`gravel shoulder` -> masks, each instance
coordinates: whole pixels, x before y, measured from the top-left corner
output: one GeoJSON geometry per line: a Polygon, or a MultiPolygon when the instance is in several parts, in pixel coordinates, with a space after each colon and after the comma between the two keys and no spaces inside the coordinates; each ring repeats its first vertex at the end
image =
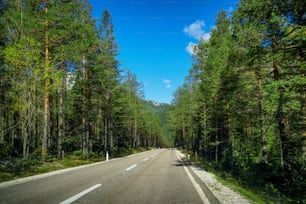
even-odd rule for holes
{"type": "MultiPolygon", "coordinates": [[[[201,168],[197,167],[193,165],[188,166],[208,188],[220,202],[222,204],[249,204],[253,203],[237,192],[227,186],[224,185],[217,180],[214,174],[208,172],[201,168]]],[[[185,156],[182,152],[177,151],[181,158],[185,158],[185,156]]]]}

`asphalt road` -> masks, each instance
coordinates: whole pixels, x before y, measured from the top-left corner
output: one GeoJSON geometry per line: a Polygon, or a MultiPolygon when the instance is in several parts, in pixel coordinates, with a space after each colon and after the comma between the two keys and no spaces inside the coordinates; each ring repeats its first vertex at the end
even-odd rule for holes
{"type": "Polygon", "coordinates": [[[212,201],[208,201],[201,185],[187,167],[183,165],[175,150],[157,149],[159,150],[149,151],[81,168],[66,171],[62,173],[41,178],[30,179],[27,181],[16,184],[0,185],[0,203],[60,203],[64,204],[71,203],[131,203],[135,204],[140,203],[176,203],[215,203],[212,201]]]}

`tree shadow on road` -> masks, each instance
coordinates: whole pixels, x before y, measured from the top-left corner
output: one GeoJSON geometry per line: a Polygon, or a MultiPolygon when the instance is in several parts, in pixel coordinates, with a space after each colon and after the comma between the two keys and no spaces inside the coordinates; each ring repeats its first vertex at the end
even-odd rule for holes
{"type": "Polygon", "coordinates": [[[188,160],[187,158],[183,158],[180,162],[180,160],[176,160],[176,163],[172,164],[171,165],[171,166],[175,166],[179,167],[184,166],[189,166],[193,165],[192,161],[188,160]]]}

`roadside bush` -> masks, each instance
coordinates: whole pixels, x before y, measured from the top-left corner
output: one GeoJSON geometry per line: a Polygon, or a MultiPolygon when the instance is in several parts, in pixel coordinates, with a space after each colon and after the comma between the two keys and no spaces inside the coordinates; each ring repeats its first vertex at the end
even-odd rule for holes
{"type": "Polygon", "coordinates": [[[76,150],[72,152],[71,155],[72,156],[82,156],[82,151],[80,150],[76,150]]]}

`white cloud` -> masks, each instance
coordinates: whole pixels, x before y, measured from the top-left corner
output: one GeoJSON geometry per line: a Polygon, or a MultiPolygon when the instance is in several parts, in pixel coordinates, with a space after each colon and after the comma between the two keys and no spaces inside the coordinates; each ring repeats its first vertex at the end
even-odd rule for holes
{"type": "Polygon", "coordinates": [[[163,83],[167,84],[171,83],[171,81],[167,79],[165,79],[164,78],[163,83]]]}
{"type": "Polygon", "coordinates": [[[207,42],[207,40],[208,42],[211,36],[211,34],[209,33],[204,33],[206,34],[202,35],[202,39],[207,42]]]}
{"type": "MultiPolygon", "coordinates": [[[[196,20],[195,22],[187,26],[185,26],[183,32],[195,39],[200,40],[209,41],[211,34],[204,31],[203,29],[205,26],[205,22],[202,20],[196,20]]],[[[195,54],[195,46],[198,44],[191,42],[189,42],[185,50],[190,54],[193,55],[195,54]]]]}
{"type": "Polygon", "coordinates": [[[194,49],[197,44],[192,42],[189,42],[189,43],[186,48],[186,50],[190,55],[194,55],[195,54],[195,50],[194,49]]]}
{"type": "Polygon", "coordinates": [[[189,36],[199,40],[204,33],[203,29],[201,28],[205,26],[205,22],[201,20],[196,20],[195,22],[189,25],[184,27],[184,33],[188,34],[189,36]]]}
{"type": "Polygon", "coordinates": [[[171,81],[168,79],[163,79],[163,83],[164,83],[166,88],[169,89],[173,86],[171,86],[171,81]]]}
{"type": "Polygon", "coordinates": [[[184,27],[184,33],[185,33],[191,37],[196,39],[198,40],[202,39],[206,41],[208,41],[210,37],[210,33],[206,33],[203,29],[205,26],[205,22],[202,20],[196,20],[195,22],[189,25],[184,27]]]}

